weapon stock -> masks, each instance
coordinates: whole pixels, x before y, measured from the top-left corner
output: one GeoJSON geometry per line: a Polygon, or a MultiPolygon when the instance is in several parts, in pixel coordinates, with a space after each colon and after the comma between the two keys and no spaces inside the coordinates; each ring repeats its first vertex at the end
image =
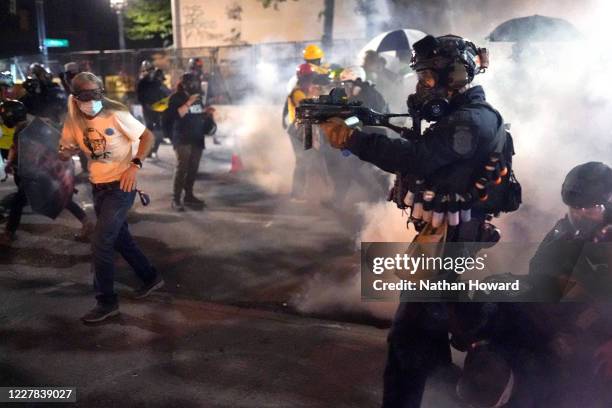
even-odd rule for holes
{"type": "Polygon", "coordinates": [[[323,95],[317,98],[304,99],[296,109],[296,118],[298,126],[304,126],[304,150],[312,148],[312,125],[320,124],[333,117],[338,117],[343,119],[347,119],[351,117],[356,117],[363,126],[372,126],[385,127],[400,133],[410,129],[391,124],[390,119],[396,117],[407,117],[412,115],[406,114],[382,114],[366,107],[362,106],[361,102],[349,102],[343,89],[339,88],[333,88],[329,95],[323,95]]]}

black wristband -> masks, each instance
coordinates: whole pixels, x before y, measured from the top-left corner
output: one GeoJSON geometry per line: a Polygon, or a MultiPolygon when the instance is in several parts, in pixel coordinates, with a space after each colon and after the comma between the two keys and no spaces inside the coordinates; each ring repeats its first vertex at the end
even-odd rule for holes
{"type": "Polygon", "coordinates": [[[135,165],[140,169],[144,166],[143,165],[142,161],[138,158],[133,158],[135,159],[132,159],[131,163],[135,165]]]}

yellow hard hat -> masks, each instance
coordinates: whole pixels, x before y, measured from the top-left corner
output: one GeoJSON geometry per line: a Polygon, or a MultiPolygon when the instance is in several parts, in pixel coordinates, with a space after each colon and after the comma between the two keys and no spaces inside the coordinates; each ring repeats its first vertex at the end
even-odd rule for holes
{"type": "Polygon", "coordinates": [[[324,53],[322,49],[316,45],[314,44],[310,44],[305,47],[303,51],[303,56],[305,60],[315,60],[324,58],[324,53]]]}

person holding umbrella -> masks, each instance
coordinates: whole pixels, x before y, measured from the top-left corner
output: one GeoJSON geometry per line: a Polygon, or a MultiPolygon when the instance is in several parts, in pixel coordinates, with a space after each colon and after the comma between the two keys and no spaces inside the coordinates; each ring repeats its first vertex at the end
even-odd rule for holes
{"type": "Polygon", "coordinates": [[[81,72],[72,80],[72,93],[69,98],[67,117],[60,142],[60,157],[67,160],[79,149],[90,155],[89,170],[97,219],[92,239],[93,264],[97,306],[81,318],[84,323],[100,322],[119,313],[117,295],[114,290],[115,250],[119,252],[143,282],[142,286],[134,292],[134,298],[143,298],[163,286],[164,281],[135,242],[128,228],[127,216],[136,196],[137,175],[143,161],[154,142],[154,135],[132,116],[123,104],[105,97],[102,80],[90,72],[81,72]],[[134,156],[132,147],[133,143],[138,143],[138,150],[134,156]]]}
{"type": "MultiPolygon", "coordinates": [[[[26,190],[21,182],[21,178],[18,172],[18,147],[19,133],[28,125],[26,108],[23,103],[15,100],[7,100],[0,103],[0,116],[4,124],[8,127],[14,130],[13,143],[9,151],[7,160],[5,164],[5,170],[7,174],[13,174],[15,183],[18,188],[17,192],[11,203],[7,222],[4,233],[0,235],[0,245],[9,247],[16,237],[16,232],[20,224],[23,209],[27,203],[26,190]]],[[[80,232],[75,235],[75,240],[82,242],[87,241],[89,236],[93,230],[93,224],[88,218],[84,210],[72,199],[67,204],[66,209],[72,213],[80,222],[82,226],[80,232]]]]}

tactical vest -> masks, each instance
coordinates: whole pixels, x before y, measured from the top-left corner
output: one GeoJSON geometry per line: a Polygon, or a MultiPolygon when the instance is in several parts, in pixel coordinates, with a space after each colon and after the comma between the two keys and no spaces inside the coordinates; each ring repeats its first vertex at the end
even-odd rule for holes
{"type": "Polygon", "coordinates": [[[512,157],[515,153],[512,137],[499,112],[486,102],[474,102],[469,105],[483,107],[495,113],[500,124],[495,137],[490,145],[483,147],[486,154],[481,155],[486,158],[481,160],[472,158],[456,162],[442,168],[426,178],[422,178],[412,175],[398,177],[390,198],[402,209],[411,208],[411,221],[417,226],[430,223],[436,228],[447,221],[450,226],[455,226],[462,222],[470,222],[473,213],[483,217],[487,215],[497,216],[502,212],[511,212],[517,210],[521,203],[521,187],[514,174],[512,167],[512,157]]]}

